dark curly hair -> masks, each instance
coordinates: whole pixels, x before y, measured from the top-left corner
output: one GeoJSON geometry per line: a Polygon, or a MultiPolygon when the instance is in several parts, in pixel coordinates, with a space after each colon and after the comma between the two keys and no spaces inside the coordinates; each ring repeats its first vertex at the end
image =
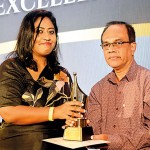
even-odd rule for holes
{"type": "MultiPolygon", "coordinates": [[[[14,55],[19,58],[19,60],[26,66],[24,67],[28,67],[31,69],[35,71],[38,71],[37,64],[33,59],[32,50],[36,37],[35,39],[33,43],[33,41],[35,29],[34,26],[35,21],[40,17],[41,17],[41,20],[38,26],[39,27],[44,17],[48,17],[51,21],[53,23],[57,39],[58,37],[58,29],[56,21],[56,19],[53,14],[52,12],[44,10],[38,9],[39,10],[34,10],[28,13],[24,18],[21,24],[17,39],[16,48],[15,46],[15,50],[13,53],[13,57],[14,55]]],[[[47,57],[47,63],[50,68],[53,72],[58,72],[59,65],[58,56],[59,47],[58,44],[58,40],[57,42],[54,49],[47,57]]],[[[37,37],[38,35],[38,31],[36,36],[37,37]]]]}

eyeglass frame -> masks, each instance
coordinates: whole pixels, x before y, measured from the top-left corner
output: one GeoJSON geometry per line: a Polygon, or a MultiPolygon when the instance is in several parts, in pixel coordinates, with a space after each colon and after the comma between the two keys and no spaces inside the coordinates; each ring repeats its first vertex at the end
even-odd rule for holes
{"type": "Polygon", "coordinates": [[[134,42],[126,41],[115,41],[117,42],[110,43],[106,43],[104,44],[108,44],[108,48],[106,49],[104,48],[103,43],[99,46],[101,46],[103,50],[108,50],[110,48],[111,44],[112,46],[117,48],[117,46],[120,46],[120,47],[124,44],[128,43],[132,43],[134,42]],[[114,45],[115,43],[115,47],[114,45]],[[118,44],[119,45],[117,45],[117,44],[118,44]]]}

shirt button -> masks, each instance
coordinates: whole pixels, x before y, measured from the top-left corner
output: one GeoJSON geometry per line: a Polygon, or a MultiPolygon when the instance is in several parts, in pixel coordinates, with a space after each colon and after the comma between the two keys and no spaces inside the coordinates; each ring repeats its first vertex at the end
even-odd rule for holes
{"type": "Polygon", "coordinates": [[[116,126],[117,125],[113,125],[114,129],[116,126]]]}
{"type": "Polygon", "coordinates": [[[121,91],[118,91],[118,94],[121,94],[121,91]]]}

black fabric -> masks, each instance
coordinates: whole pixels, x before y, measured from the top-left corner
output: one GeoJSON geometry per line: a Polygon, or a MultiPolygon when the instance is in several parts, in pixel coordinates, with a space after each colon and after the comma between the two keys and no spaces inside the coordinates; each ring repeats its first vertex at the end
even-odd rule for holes
{"type": "MultiPolygon", "coordinates": [[[[22,65],[17,59],[9,59],[1,64],[0,69],[0,107],[11,106],[23,105],[35,107],[42,107],[57,106],[62,104],[65,102],[70,100],[70,94],[71,78],[67,70],[60,66],[60,72],[59,72],[62,76],[67,75],[67,81],[65,81],[65,85],[59,93],[55,90],[56,86],[56,82],[60,79],[50,70],[47,65],[40,75],[39,79],[36,81],[34,81],[28,71],[22,65]],[[27,95],[30,97],[26,99],[22,95],[27,95]],[[32,99],[32,94],[34,95],[34,99],[32,99]],[[48,98],[50,95],[50,99],[48,98]]],[[[4,119],[0,127],[0,150],[36,150],[47,149],[45,142],[42,142],[43,139],[48,138],[59,137],[63,136],[62,125],[66,124],[64,120],[57,120],[50,122],[46,122],[37,124],[29,125],[21,125],[7,124],[4,119]]],[[[50,146],[47,148],[50,149],[50,146]]],[[[56,146],[52,146],[53,148],[56,146]]]]}

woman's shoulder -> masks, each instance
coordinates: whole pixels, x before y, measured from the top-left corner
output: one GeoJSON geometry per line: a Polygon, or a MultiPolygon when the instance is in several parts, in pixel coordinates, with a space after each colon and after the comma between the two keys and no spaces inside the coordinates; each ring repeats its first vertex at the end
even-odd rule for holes
{"type": "Polygon", "coordinates": [[[1,63],[0,67],[7,67],[14,66],[12,65],[16,62],[15,58],[9,58],[5,60],[1,63]]]}
{"type": "Polygon", "coordinates": [[[21,62],[18,62],[20,61],[16,58],[9,58],[5,60],[5,62],[4,60],[0,66],[0,70],[7,70],[8,68],[8,70],[12,69],[16,69],[16,71],[18,67],[19,71],[22,67],[21,62]]]}
{"type": "Polygon", "coordinates": [[[69,74],[69,71],[65,68],[63,66],[59,66],[60,73],[61,71],[66,73],[69,74]]]}
{"type": "Polygon", "coordinates": [[[65,68],[61,66],[59,66],[59,71],[57,74],[56,72],[54,76],[56,77],[54,78],[62,79],[67,81],[69,78],[71,82],[72,81],[71,76],[68,70],[65,68]]]}

